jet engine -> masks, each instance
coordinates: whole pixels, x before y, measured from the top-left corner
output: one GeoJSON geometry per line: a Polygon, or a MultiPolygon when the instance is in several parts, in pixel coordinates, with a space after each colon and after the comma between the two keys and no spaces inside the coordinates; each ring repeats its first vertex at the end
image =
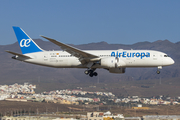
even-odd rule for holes
{"type": "Polygon", "coordinates": [[[101,66],[105,68],[115,68],[124,67],[126,65],[124,61],[119,58],[115,57],[109,57],[107,58],[102,58],[100,61],[101,66]]]}

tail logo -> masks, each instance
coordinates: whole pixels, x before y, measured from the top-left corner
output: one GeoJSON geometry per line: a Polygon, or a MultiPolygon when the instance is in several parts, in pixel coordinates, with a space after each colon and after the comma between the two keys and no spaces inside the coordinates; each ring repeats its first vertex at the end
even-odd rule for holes
{"type": "Polygon", "coordinates": [[[30,42],[33,40],[29,39],[22,39],[20,42],[20,47],[29,47],[30,46],[30,42]]]}

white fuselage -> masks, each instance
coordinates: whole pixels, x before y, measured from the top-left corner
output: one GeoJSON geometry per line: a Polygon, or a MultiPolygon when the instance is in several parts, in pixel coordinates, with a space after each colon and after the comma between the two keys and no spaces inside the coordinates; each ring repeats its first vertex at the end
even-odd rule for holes
{"type": "Polygon", "coordinates": [[[62,68],[89,68],[83,72],[85,73],[85,74],[90,76],[91,77],[99,75],[97,74],[99,73],[95,72],[96,68],[103,68],[107,70],[111,73],[116,73],[120,74],[125,72],[126,67],[158,67],[157,74],[161,73],[160,72],[159,69],[162,69],[163,66],[166,66],[174,64],[174,62],[172,58],[168,57],[165,53],[157,51],[149,50],[125,50],[121,49],[115,50],[89,50],[85,51],[63,43],[48,37],[42,36],[42,37],[59,46],[64,51],[46,51],[42,49],[26,34],[22,28],[15,26],[13,26],[14,31],[18,41],[20,47],[22,52],[22,54],[17,53],[10,51],[5,51],[14,55],[16,55],[11,58],[26,62],[39,65],[51,67],[62,68]]]}
{"type": "MultiPolygon", "coordinates": [[[[174,63],[173,59],[167,56],[168,55],[162,52],[151,50],[88,50],[84,52],[86,52],[98,56],[102,59],[106,58],[118,58],[119,60],[119,68],[122,67],[126,68],[127,67],[151,67],[166,66],[174,64],[174,63]]],[[[78,58],[73,56],[70,54],[64,51],[44,51],[42,52],[38,52],[26,54],[25,55],[30,57],[33,59],[24,59],[20,57],[17,57],[17,59],[22,61],[35,64],[52,67],[61,68],[89,68],[85,65],[82,65],[78,58]]],[[[97,64],[92,67],[93,68],[108,68],[106,67],[105,67],[100,64],[97,64]]],[[[114,62],[113,59],[111,61],[111,63],[116,62],[115,59],[114,60],[114,62]]]]}

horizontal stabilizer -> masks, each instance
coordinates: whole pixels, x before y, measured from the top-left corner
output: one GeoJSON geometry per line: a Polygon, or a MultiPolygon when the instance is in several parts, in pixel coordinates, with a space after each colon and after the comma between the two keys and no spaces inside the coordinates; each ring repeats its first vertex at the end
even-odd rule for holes
{"type": "Polygon", "coordinates": [[[20,57],[22,57],[26,59],[31,59],[31,57],[21,54],[13,52],[7,50],[5,51],[14,55],[16,55],[20,57]]]}

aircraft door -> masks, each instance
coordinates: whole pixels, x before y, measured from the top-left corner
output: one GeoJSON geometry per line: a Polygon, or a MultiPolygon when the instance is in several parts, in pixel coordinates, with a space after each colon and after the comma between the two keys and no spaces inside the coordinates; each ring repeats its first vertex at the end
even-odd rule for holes
{"type": "Polygon", "coordinates": [[[48,60],[48,53],[45,53],[44,56],[44,61],[47,62],[48,60]]]}
{"type": "Polygon", "coordinates": [[[162,65],[163,64],[162,55],[158,54],[153,54],[153,58],[154,62],[158,65],[162,65]]]}
{"type": "Polygon", "coordinates": [[[157,60],[157,54],[153,54],[153,60],[157,60]]]}

